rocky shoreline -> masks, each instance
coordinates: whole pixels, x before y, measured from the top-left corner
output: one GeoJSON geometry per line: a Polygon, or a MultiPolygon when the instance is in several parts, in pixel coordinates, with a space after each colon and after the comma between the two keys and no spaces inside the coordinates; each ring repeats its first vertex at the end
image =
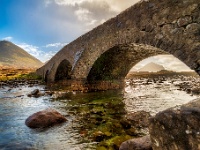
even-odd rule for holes
{"type": "Polygon", "coordinates": [[[24,85],[31,87],[38,85],[43,85],[44,83],[43,81],[39,80],[34,80],[20,79],[10,79],[12,80],[0,81],[0,88],[8,87],[11,88],[16,88],[22,86],[26,86],[24,85]]]}

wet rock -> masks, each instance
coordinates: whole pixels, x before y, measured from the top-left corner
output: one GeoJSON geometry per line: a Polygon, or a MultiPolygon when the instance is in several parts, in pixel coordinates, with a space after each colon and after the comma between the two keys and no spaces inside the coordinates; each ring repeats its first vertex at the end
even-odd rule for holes
{"type": "Polygon", "coordinates": [[[39,93],[39,89],[36,89],[34,90],[29,94],[33,95],[37,95],[39,93]]]}
{"type": "Polygon", "coordinates": [[[52,96],[54,93],[53,91],[46,91],[45,94],[46,95],[52,96]]]}
{"type": "Polygon", "coordinates": [[[52,98],[56,99],[61,98],[67,97],[66,96],[68,92],[60,91],[56,91],[52,93],[52,98]]]}
{"type": "Polygon", "coordinates": [[[132,125],[136,127],[148,127],[149,123],[149,119],[151,115],[150,114],[149,112],[141,111],[137,111],[139,112],[131,113],[126,115],[126,118],[131,124],[132,125]]]}
{"type": "Polygon", "coordinates": [[[151,142],[150,137],[151,136],[144,136],[144,137],[133,139],[123,142],[120,146],[119,150],[152,150],[151,142]]]}
{"type": "Polygon", "coordinates": [[[140,132],[135,128],[133,127],[131,128],[127,130],[126,129],[126,134],[132,136],[139,136],[140,132]]]}
{"type": "Polygon", "coordinates": [[[97,142],[98,142],[102,141],[105,137],[105,134],[104,133],[100,131],[97,131],[93,133],[93,140],[97,142]]]}
{"type": "Polygon", "coordinates": [[[27,118],[25,122],[26,125],[31,128],[44,128],[52,126],[58,124],[62,123],[68,120],[65,117],[55,110],[51,109],[45,109],[47,110],[40,111],[36,113],[35,113],[27,118]]]}
{"type": "Polygon", "coordinates": [[[131,124],[128,120],[124,119],[123,119],[119,121],[121,122],[120,123],[124,129],[130,129],[131,128],[131,124]]]}
{"type": "Polygon", "coordinates": [[[191,90],[192,94],[199,95],[200,93],[200,88],[198,87],[196,87],[191,90]]]}
{"type": "Polygon", "coordinates": [[[40,93],[39,89],[36,89],[34,90],[26,96],[30,97],[38,97],[42,96],[42,93],[40,93]]]}
{"type": "Polygon", "coordinates": [[[198,150],[199,148],[199,144],[200,138],[199,134],[200,128],[200,98],[194,100],[187,104],[177,107],[171,108],[159,113],[154,117],[150,119],[150,123],[149,130],[151,137],[152,142],[152,146],[154,150],[160,150],[164,149],[175,150],[198,150]]]}

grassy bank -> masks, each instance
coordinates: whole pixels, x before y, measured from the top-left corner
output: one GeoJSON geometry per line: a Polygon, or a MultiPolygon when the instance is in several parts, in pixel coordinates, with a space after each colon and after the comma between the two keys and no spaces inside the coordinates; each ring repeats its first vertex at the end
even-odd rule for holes
{"type": "Polygon", "coordinates": [[[17,79],[35,80],[41,80],[42,78],[35,73],[35,69],[24,69],[8,68],[1,68],[0,71],[0,81],[12,80],[17,79]]]}

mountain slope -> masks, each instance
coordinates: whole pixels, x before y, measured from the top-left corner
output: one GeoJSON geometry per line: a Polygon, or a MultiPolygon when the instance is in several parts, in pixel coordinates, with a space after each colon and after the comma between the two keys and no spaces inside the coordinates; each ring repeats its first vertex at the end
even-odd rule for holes
{"type": "Polygon", "coordinates": [[[155,63],[152,62],[148,64],[138,70],[138,71],[143,72],[157,72],[162,70],[166,70],[165,69],[162,65],[159,65],[155,63]]]}
{"type": "Polygon", "coordinates": [[[14,44],[10,42],[6,41],[0,41],[0,66],[4,66],[18,68],[37,68],[42,66],[43,65],[42,62],[37,59],[31,55],[21,48],[14,44]]]}

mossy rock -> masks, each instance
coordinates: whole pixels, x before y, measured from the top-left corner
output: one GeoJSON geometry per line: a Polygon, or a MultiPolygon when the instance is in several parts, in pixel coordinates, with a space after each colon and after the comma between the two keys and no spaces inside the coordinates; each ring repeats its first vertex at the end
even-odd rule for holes
{"type": "Polygon", "coordinates": [[[116,150],[114,149],[119,149],[120,146],[122,142],[126,141],[132,138],[131,136],[127,135],[124,135],[120,136],[116,136],[108,140],[104,141],[100,143],[99,142],[99,146],[106,147],[107,149],[116,150]]]}

